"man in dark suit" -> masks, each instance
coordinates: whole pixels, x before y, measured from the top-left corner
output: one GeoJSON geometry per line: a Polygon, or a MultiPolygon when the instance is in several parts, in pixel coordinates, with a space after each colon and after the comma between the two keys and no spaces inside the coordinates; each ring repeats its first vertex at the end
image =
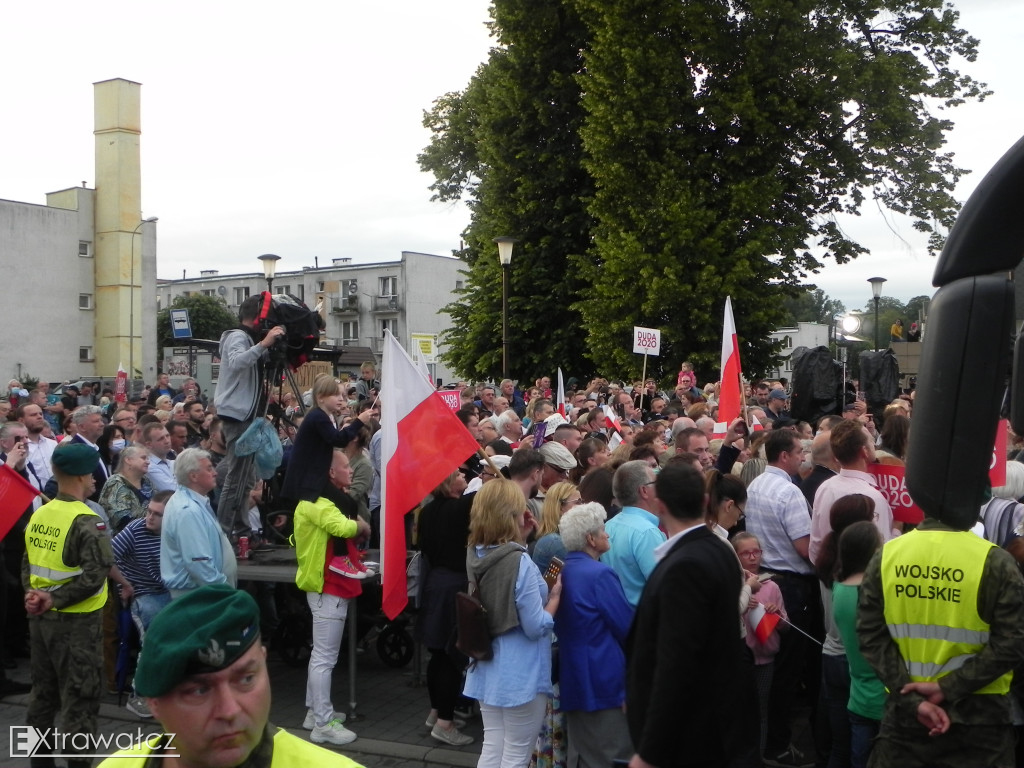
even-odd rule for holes
{"type": "Polygon", "coordinates": [[[671,464],[662,469],[654,484],[664,510],[661,518],[670,538],[655,551],[660,559],[644,589],[629,638],[626,707],[629,729],[636,753],[630,763],[631,768],[683,766],[723,766],[760,765],[758,750],[759,736],[751,662],[746,658],[746,647],[741,638],[738,599],[743,583],[743,571],[729,545],[714,534],[704,523],[705,496],[703,478],[691,465],[671,464]]]}
{"type": "MultiPolygon", "coordinates": [[[[76,433],[71,439],[71,443],[83,443],[98,451],[99,449],[96,443],[106,426],[102,415],[102,409],[95,405],[85,405],[77,407],[72,414],[72,420],[77,429],[76,433]]],[[[95,481],[95,491],[88,499],[98,502],[103,486],[108,478],[107,469],[101,459],[93,473],[95,481]]]]}

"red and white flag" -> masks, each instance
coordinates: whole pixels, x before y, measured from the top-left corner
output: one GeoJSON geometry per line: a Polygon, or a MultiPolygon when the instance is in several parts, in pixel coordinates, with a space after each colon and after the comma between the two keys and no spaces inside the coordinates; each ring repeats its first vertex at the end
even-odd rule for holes
{"type": "Polygon", "coordinates": [[[392,334],[385,331],[381,396],[382,401],[381,530],[382,607],[389,619],[394,619],[407,605],[405,515],[413,509],[468,457],[475,453],[479,446],[467,429],[424,377],[392,334]]]}
{"type": "Polygon", "coordinates": [[[557,384],[556,407],[557,412],[564,418],[567,414],[565,399],[565,393],[563,381],[563,374],[560,366],[557,370],[557,384]]]}
{"type": "Polygon", "coordinates": [[[748,615],[749,622],[754,628],[755,634],[757,638],[762,644],[766,643],[768,639],[778,624],[781,618],[778,614],[772,613],[768,613],[763,606],[759,602],[755,607],[751,609],[748,615]]]}
{"type": "Polygon", "coordinates": [[[721,358],[720,390],[718,405],[718,421],[715,426],[714,433],[724,435],[727,431],[728,425],[742,414],[742,392],[740,380],[741,370],[736,330],[731,303],[731,297],[727,296],[725,304],[724,317],[723,340],[721,358]]]}
{"type": "Polygon", "coordinates": [[[601,408],[605,416],[605,427],[609,430],[608,435],[608,444],[609,450],[613,450],[620,445],[623,441],[619,424],[619,420],[614,410],[609,405],[602,405],[601,408]]]}

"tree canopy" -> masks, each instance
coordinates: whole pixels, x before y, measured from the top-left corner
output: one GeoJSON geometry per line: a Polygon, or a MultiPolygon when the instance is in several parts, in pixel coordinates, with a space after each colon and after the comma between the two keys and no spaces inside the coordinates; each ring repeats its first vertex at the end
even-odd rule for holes
{"type": "Polygon", "coordinates": [[[419,161],[435,177],[434,194],[440,200],[465,199],[473,214],[466,236],[467,289],[451,312],[448,361],[466,375],[496,375],[500,358],[500,271],[492,238],[508,234],[520,238],[512,268],[512,373],[525,377],[561,367],[578,376],[598,371],[622,376],[639,374],[641,358],[631,353],[632,325],[660,328],[663,355],[654,362],[654,375],[667,375],[687,359],[709,374],[717,373],[724,299],[731,294],[745,372],[767,371],[776,354],[768,335],[791,315],[786,304],[827,258],[842,263],[866,251],[835,221],[839,213],[857,213],[866,201],[909,215],[936,249],[959,209],[951,191],[963,172],[942,148],[951,125],[945,110],[986,95],[985,86],[955,69],[954,60],[973,61],[978,42],[958,26],[959,14],[942,0],[874,0],[851,3],[763,0],[650,0],[641,11],[625,0],[495,0],[492,11],[498,44],[463,92],[442,96],[424,119],[434,136],[419,161]]]}

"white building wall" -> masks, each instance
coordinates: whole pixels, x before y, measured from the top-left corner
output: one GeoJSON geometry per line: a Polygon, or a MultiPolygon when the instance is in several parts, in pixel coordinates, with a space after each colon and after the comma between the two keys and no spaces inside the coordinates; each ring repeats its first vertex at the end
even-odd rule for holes
{"type": "Polygon", "coordinates": [[[770,373],[770,378],[784,377],[788,379],[792,378],[792,366],[789,358],[795,348],[802,347],[813,348],[829,345],[829,325],[816,323],[801,322],[794,328],[782,328],[771,333],[771,339],[783,342],[780,354],[783,359],[778,367],[770,373]]]}
{"type": "Polygon", "coordinates": [[[97,376],[93,362],[79,362],[80,347],[94,347],[94,310],[79,310],[80,293],[95,296],[92,258],[79,257],[79,241],[93,242],[91,190],[82,189],[78,198],[89,203],[82,211],[13,201],[0,200],[0,269],[7,278],[4,302],[0,303],[0,322],[5,332],[0,335],[0,377],[3,381],[28,375],[52,382],[97,376]]]}

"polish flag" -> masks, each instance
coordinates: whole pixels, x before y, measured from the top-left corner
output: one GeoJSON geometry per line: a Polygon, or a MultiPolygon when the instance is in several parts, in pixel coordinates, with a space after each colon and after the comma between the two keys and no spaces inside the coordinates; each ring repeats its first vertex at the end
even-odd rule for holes
{"type": "Polygon", "coordinates": [[[407,605],[405,515],[413,509],[468,457],[480,448],[469,432],[421,373],[390,331],[385,331],[381,396],[382,402],[381,565],[383,592],[382,607],[389,619],[394,619],[407,605]]]}
{"type": "Polygon", "coordinates": [[[565,393],[563,381],[563,374],[560,366],[557,371],[557,384],[556,407],[557,412],[564,418],[566,414],[565,393]]]}
{"type": "Polygon", "coordinates": [[[715,426],[714,433],[724,435],[727,431],[728,425],[742,414],[742,391],[739,377],[741,371],[737,337],[731,302],[731,297],[727,296],[725,304],[723,338],[721,358],[721,381],[718,405],[718,421],[715,426]]]}
{"type": "Polygon", "coordinates": [[[613,450],[623,442],[618,418],[614,410],[609,405],[602,405],[601,407],[605,417],[605,427],[609,430],[608,441],[609,450],[613,450]]]}
{"type": "Polygon", "coordinates": [[[39,493],[32,485],[7,464],[1,464],[0,469],[0,539],[6,536],[39,493]]]}
{"type": "Polygon", "coordinates": [[[769,613],[765,610],[764,606],[759,603],[751,609],[748,615],[749,623],[754,626],[757,639],[763,644],[766,643],[780,621],[779,614],[769,613]]]}

